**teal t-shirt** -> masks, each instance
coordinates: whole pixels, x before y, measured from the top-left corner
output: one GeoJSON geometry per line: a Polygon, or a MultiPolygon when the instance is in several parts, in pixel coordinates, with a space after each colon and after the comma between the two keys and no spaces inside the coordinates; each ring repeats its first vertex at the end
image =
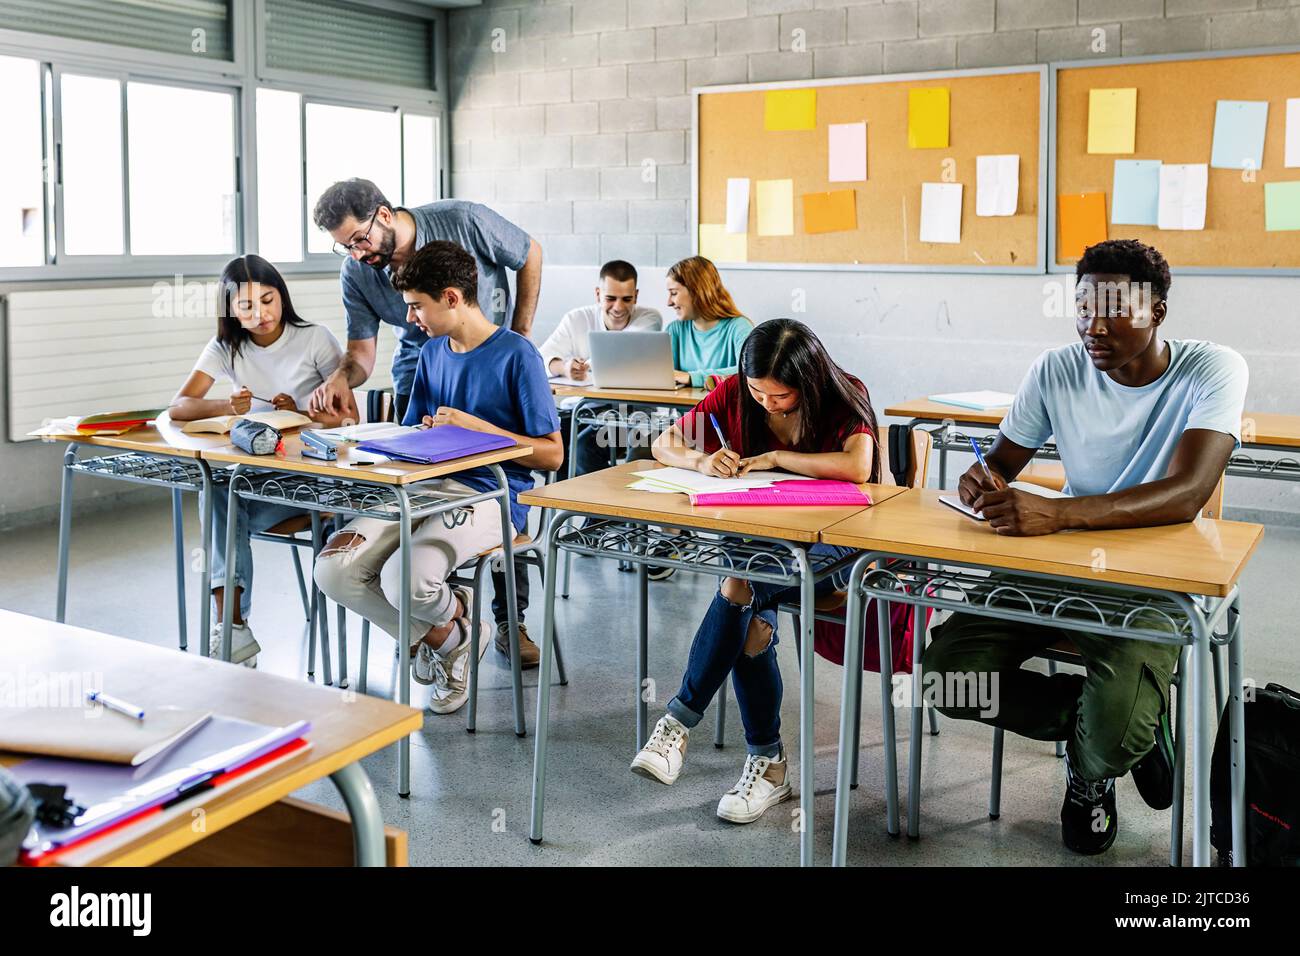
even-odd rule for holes
{"type": "Polygon", "coordinates": [[[1170,365],[1158,380],[1137,388],[1121,385],[1094,367],[1081,342],[1044,352],[1029,371],[999,429],[1006,437],[1020,446],[1037,449],[1054,435],[1067,478],[1066,492],[1078,496],[1108,494],[1167,477],[1169,464],[1182,433],[1189,429],[1207,429],[1232,435],[1239,446],[1241,421],[1249,373],[1244,359],[1232,349],[1199,340],[1169,340],[1170,365]]]}
{"type": "Polygon", "coordinates": [[[737,372],[740,353],[744,342],[753,328],[752,322],[743,316],[720,321],[706,332],[700,332],[690,320],[676,320],[668,325],[674,369],[690,373],[692,387],[704,387],[708,376],[726,377],[737,372]]]}

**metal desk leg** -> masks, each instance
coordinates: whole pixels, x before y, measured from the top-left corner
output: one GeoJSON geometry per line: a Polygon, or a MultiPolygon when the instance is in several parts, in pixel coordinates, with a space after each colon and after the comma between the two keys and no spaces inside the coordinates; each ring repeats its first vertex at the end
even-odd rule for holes
{"type": "Polygon", "coordinates": [[[477,720],[477,699],[479,672],[481,661],[479,657],[480,647],[481,614],[484,573],[490,562],[482,558],[476,563],[473,577],[473,586],[471,594],[470,623],[471,648],[467,724],[467,733],[475,733],[477,720]]]}
{"type": "MultiPolygon", "coordinates": [[[[411,540],[412,536],[409,497],[404,487],[397,485],[395,491],[399,505],[399,556],[400,578],[398,653],[399,663],[397,679],[398,703],[405,705],[410,704],[410,689],[411,645],[410,641],[411,619],[411,540]]],[[[399,782],[399,796],[405,798],[410,795],[410,738],[408,734],[398,742],[399,782]]]]}
{"type": "Polygon", "coordinates": [[[814,686],[814,628],[816,611],[814,603],[814,577],[806,548],[791,546],[800,575],[800,693],[800,866],[813,866],[815,785],[814,686]]]}
{"type": "MultiPolygon", "coordinates": [[[[908,836],[913,839],[919,838],[919,810],[921,783],[922,729],[924,706],[921,665],[921,659],[924,642],[924,634],[914,634],[912,653],[910,755],[909,753],[908,836]]],[[[887,623],[884,632],[888,633],[887,623]]]]}
{"type": "Polygon", "coordinates": [[[312,571],[311,602],[314,633],[319,642],[324,682],[325,686],[332,686],[333,682],[327,606],[325,597],[315,582],[314,574],[316,559],[324,545],[321,512],[313,510],[311,514],[312,536],[312,571]]]}
{"type": "Polygon", "coordinates": [[[368,867],[382,867],[386,865],[386,857],[382,814],[372,785],[360,763],[356,762],[348,765],[332,774],[331,778],[344,802],[351,818],[354,842],[355,865],[368,867]]]}
{"type": "MultiPolygon", "coordinates": [[[[530,841],[535,844],[541,843],[542,837],[549,721],[550,679],[541,679],[538,683],[534,763],[531,800],[530,841]]],[[[557,560],[558,555],[556,539],[565,519],[573,512],[559,512],[554,515],[546,536],[543,612],[544,620],[539,672],[544,676],[550,674],[555,628],[555,607],[557,560]]]]}
{"type": "Polygon", "coordinates": [[[184,530],[182,492],[179,488],[172,488],[172,511],[178,623],[179,649],[183,652],[187,651],[187,611],[185,593],[185,565],[184,530]]]}
{"type": "MultiPolygon", "coordinates": [[[[516,736],[524,737],[526,733],[523,705],[522,677],[513,544],[514,531],[510,511],[509,485],[501,465],[492,465],[491,469],[501,490],[499,501],[503,535],[502,562],[507,594],[508,629],[511,653],[511,665],[516,736]]],[[[550,675],[550,670],[542,670],[542,675],[550,675]]]]}
{"type": "Polygon", "coordinates": [[[1187,739],[1186,733],[1188,709],[1191,705],[1190,692],[1190,649],[1184,645],[1180,650],[1178,665],[1177,706],[1174,731],[1175,737],[1174,794],[1171,816],[1171,833],[1170,866],[1182,866],[1185,808],[1185,786],[1187,739]]]}
{"type": "Polygon", "coordinates": [[[646,695],[648,672],[648,565],[639,562],[636,567],[637,583],[637,632],[638,636],[636,670],[637,693],[636,716],[636,743],[634,753],[642,747],[648,738],[648,704],[646,695]]]}
{"type": "MultiPolygon", "coordinates": [[[[850,798],[849,781],[856,755],[850,753],[849,743],[853,736],[852,719],[854,700],[860,698],[862,668],[852,666],[853,662],[861,661],[863,649],[863,604],[857,588],[852,585],[846,615],[843,671],[833,829],[832,866],[841,867],[845,865],[847,837],[848,809],[850,798]]],[[[849,582],[857,583],[859,579],[856,566],[849,582]]]]}
{"type": "Polygon", "coordinates": [[[200,493],[200,529],[202,538],[200,582],[200,632],[199,636],[200,654],[204,657],[208,656],[210,648],[212,602],[211,589],[211,568],[214,498],[215,491],[211,475],[211,469],[207,462],[200,460],[198,464],[202,474],[202,487],[200,493]]]}
{"type": "Polygon", "coordinates": [[[337,612],[336,619],[336,627],[338,638],[338,650],[339,688],[344,689],[349,687],[348,670],[346,607],[339,603],[336,607],[337,612]]]}
{"type": "Polygon", "coordinates": [[[1245,825],[1245,747],[1244,743],[1245,725],[1242,664],[1243,640],[1240,613],[1240,599],[1238,596],[1229,612],[1230,618],[1236,618],[1235,626],[1230,625],[1230,642],[1228,646],[1228,715],[1231,742],[1230,753],[1230,766],[1232,854],[1232,867],[1243,867],[1247,865],[1247,855],[1245,825]]]}
{"type": "Polygon", "coordinates": [[[948,451],[947,446],[949,429],[947,425],[941,425],[939,432],[935,437],[939,447],[939,459],[938,488],[943,491],[946,487],[948,451]]]}
{"type": "Polygon", "coordinates": [[[726,680],[719,689],[715,702],[715,727],[714,742],[715,748],[722,749],[725,744],[725,730],[728,693],[726,680]]]}
{"type": "Polygon", "coordinates": [[[898,836],[900,831],[897,746],[894,708],[892,696],[893,681],[892,666],[892,646],[890,632],[890,604],[876,597],[877,610],[882,716],[882,728],[884,744],[886,785],[887,833],[892,836],[898,836]]]}
{"type": "Polygon", "coordinates": [[[235,584],[238,570],[235,565],[238,496],[235,489],[239,478],[243,471],[243,465],[236,465],[231,475],[228,493],[228,503],[226,527],[225,556],[226,579],[223,586],[223,604],[221,638],[221,661],[230,662],[232,653],[232,636],[235,584]]]}
{"type": "Polygon", "coordinates": [[[1193,729],[1191,758],[1193,774],[1193,837],[1192,860],[1193,866],[1208,866],[1210,857],[1210,804],[1211,710],[1210,691],[1212,665],[1208,630],[1199,614],[1192,617],[1194,642],[1191,648],[1192,693],[1189,697],[1193,729]]]}
{"type": "MultiPolygon", "coordinates": [[[[580,399],[573,409],[570,424],[570,439],[567,464],[567,479],[573,479],[576,474],[576,455],[578,428],[578,416],[585,403],[585,399],[580,399]]],[[[567,600],[570,593],[571,569],[572,553],[567,551],[564,555],[564,576],[562,592],[562,597],[567,600]]]]}
{"type": "Polygon", "coordinates": [[[65,450],[61,482],[60,522],[58,544],[58,560],[56,602],[56,621],[62,624],[65,620],[66,613],[73,488],[73,475],[72,466],[77,460],[77,443],[70,443],[65,450]]]}

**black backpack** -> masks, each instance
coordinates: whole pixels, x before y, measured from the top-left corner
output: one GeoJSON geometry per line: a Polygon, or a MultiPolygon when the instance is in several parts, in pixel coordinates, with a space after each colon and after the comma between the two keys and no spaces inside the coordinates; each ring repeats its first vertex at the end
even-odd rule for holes
{"type": "MultiPolygon", "coordinates": [[[[1300,694],[1278,684],[1270,683],[1245,704],[1245,831],[1247,862],[1250,866],[1300,866],[1300,694]]],[[[1230,797],[1229,730],[1226,714],[1219,727],[1211,763],[1211,843],[1218,851],[1220,864],[1230,864],[1232,843],[1230,797]]]]}

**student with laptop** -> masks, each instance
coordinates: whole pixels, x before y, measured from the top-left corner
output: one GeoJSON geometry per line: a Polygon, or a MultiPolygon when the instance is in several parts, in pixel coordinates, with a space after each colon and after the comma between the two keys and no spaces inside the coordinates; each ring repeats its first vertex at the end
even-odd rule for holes
{"type": "MultiPolygon", "coordinates": [[[[526,527],[528,509],[517,502],[519,492],[533,487],[532,470],[556,470],[564,458],[558,419],[542,362],[536,348],[522,335],[494,324],[483,312],[477,300],[477,268],[473,255],[454,243],[434,240],[412,254],[392,278],[408,307],[408,322],[418,323],[429,338],[420,353],[404,425],[450,425],[504,436],[533,447],[533,455],[502,464],[508,479],[512,528],[502,528],[498,501],[490,500],[466,507],[467,519],[450,527],[439,515],[416,523],[411,534],[412,608],[411,633],[399,634],[400,566],[397,523],[369,518],[357,518],[332,537],[317,560],[315,578],[326,595],[412,646],[414,680],[433,687],[429,709],[440,715],[456,711],[466,702],[470,644],[467,592],[446,583],[456,568],[526,527]]],[[[491,490],[497,485],[487,468],[476,468],[442,480],[441,489],[461,492],[491,490]]]]}
{"type": "MultiPolygon", "coordinates": [[[[1134,240],[1110,240],[1088,247],[1076,265],[1076,329],[1081,341],[1045,352],[1029,371],[986,459],[988,471],[977,463],[960,478],[959,497],[1001,535],[1038,535],[1067,530],[1131,528],[1193,521],[1211,496],[1236,447],[1249,372],[1243,358],[1233,350],[1204,341],[1161,338],[1171,280],[1168,265],[1159,251],[1134,240]],[[1068,498],[1046,498],[1007,487],[1046,440],[1053,435],[1066,473],[1068,498]]],[[[1111,847],[1118,831],[1115,779],[1131,771],[1140,795],[1155,810],[1172,804],[1174,768],[1168,713],[1169,684],[1180,652],[1177,646],[990,619],[958,613],[937,628],[922,660],[928,678],[975,674],[999,689],[997,715],[984,718],[977,708],[939,706],[949,716],[986,722],[1037,740],[1066,740],[1066,792],[1061,812],[1062,843],[1080,854],[1097,854],[1111,847]],[[1044,674],[1022,669],[1021,664],[1067,636],[1085,660],[1087,674],[1044,674]]],[[[1155,630],[1169,625],[1153,615],[1142,625],[1155,630]]]]}
{"type": "MultiPolygon", "coordinates": [[[[244,255],[226,264],[219,279],[217,333],[207,344],[168,411],[174,422],[268,410],[302,411],[308,407],[311,394],[338,368],[344,352],[330,330],[303,320],[295,311],[283,278],[274,265],[257,255],[244,255]],[[229,399],[207,399],[208,393],[218,379],[230,379],[237,387],[229,399]]],[[[232,625],[232,661],[253,667],[260,649],[249,625],[253,572],[251,533],[265,531],[303,512],[289,505],[238,498],[236,523],[235,594],[232,625]]],[[[228,573],[225,564],[226,525],[229,501],[223,487],[213,495],[212,591],[216,607],[213,638],[220,635],[228,573]]],[[[330,428],[358,418],[355,401],[349,391],[338,413],[314,412],[311,417],[330,428]]],[[[209,656],[220,657],[222,641],[215,639],[209,643],[209,656]]]]}
{"type": "Polygon", "coordinates": [[[676,312],[678,319],[669,325],[676,382],[698,388],[707,387],[709,377],[725,377],[735,373],[741,348],[754,325],[739,311],[724,285],[714,264],[706,258],[695,256],[681,260],[667,271],[668,306],[676,312]]]}
{"type": "MultiPolygon", "coordinates": [[[[762,322],[746,340],[739,358],[739,374],[728,377],[654,443],[654,457],[663,464],[694,469],[713,477],[734,477],[752,470],[779,469],[813,477],[859,482],[880,480],[876,418],[865,386],[834,363],[810,328],[789,318],[762,322]]],[[[633,771],[670,785],[681,775],[689,734],[730,674],[747,741],[747,755],[740,779],[720,800],[716,815],[734,823],[749,823],[791,795],[780,725],[782,682],[776,655],[777,606],[798,590],[726,577],[719,588],[693,640],[681,687],[630,766],[633,771]]],[[[812,550],[840,555],[850,550],[818,544],[812,550]]],[[[838,584],[829,578],[818,585],[818,594],[834,589],[838,584]]]]}
{"type": "MultiPolygon", "coordinates": [[[[612,260],[601,267],[594,303],[578,307],[566,313],[540,350],[550,376],[581,382],[590,381],[592,376],[592,357],[591,334],[645,331],[658,332],[662,327],[662,318],[658,310],[638,305],[638,275],[634,265],[622,260],[612,260]]],[[[622,440],[605,429],[603,435],[593,426],[584,426],[577,436],[575,474],[583,474],[608,466],[608,445],[622,440]]],[[[564,447],[569,448],[570,416],[565,416],[563,424],[564,447]]],[[[601,409],[589,405],[588,409],[597,412],[601,409]]]]}

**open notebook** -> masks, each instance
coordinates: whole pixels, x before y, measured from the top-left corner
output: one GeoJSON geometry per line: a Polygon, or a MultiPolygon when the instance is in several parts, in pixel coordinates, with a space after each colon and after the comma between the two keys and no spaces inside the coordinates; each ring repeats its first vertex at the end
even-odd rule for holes
{"type": "Polygon", "coordinates": [[[185,423],[182,427],[182,431],[187,434],[228,434],[238,420],[247,419],[264,424],[281,431],[312,424],[312,419],[300,413],[282,410],[270,410],[272,411],[252,412],[241,415],[220,416],[196,420],[185,423]]]}
{"type": "MultiPolygon", "coordinates": [[[[1015,481],[1010,483],[1009,487],[1047,498],[1060,498],[1072,496],[1060,491],[1024,481],[1015,481]]],[[[983,515],[975,511],[963,503],[958,496],[954,495],[940,495],[939,500],[946,505],[978,521],[986,520],[983,515]]]]}

